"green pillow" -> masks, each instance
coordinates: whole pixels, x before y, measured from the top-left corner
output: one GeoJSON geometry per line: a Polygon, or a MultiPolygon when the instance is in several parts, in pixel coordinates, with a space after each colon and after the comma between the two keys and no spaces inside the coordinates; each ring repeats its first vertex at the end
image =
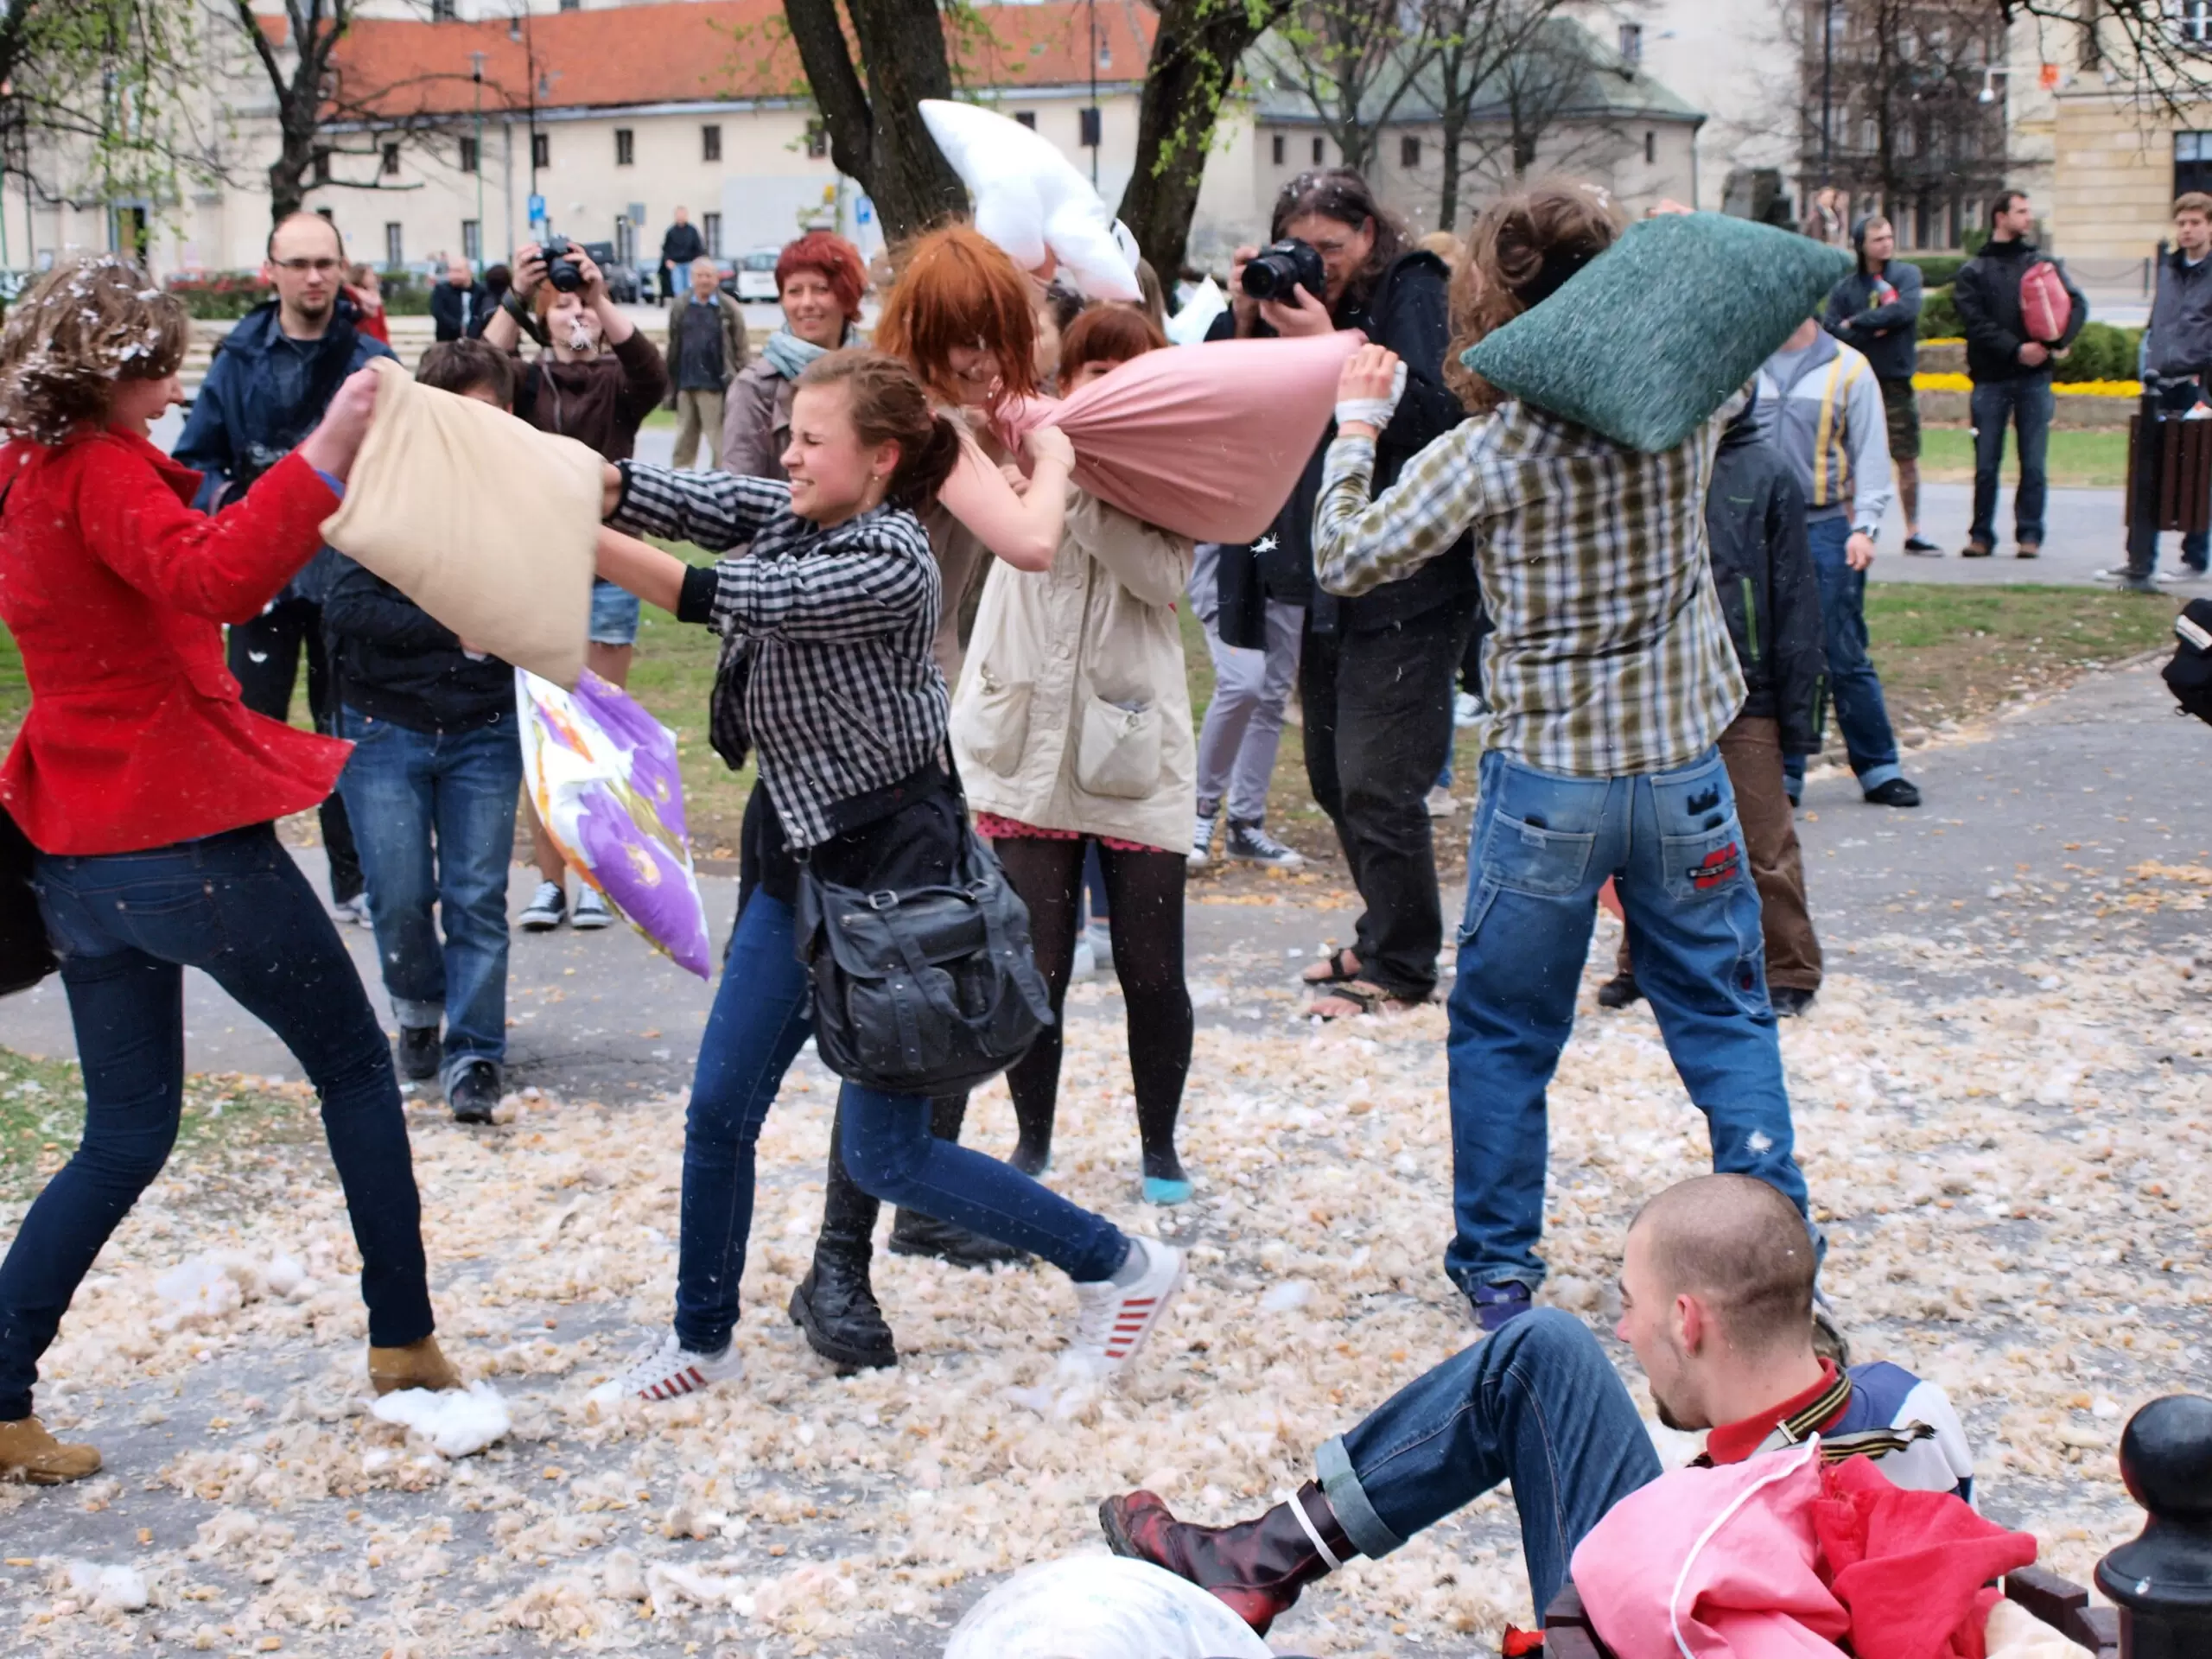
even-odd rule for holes
{"type": "Polygon", "coordinates": [[[1852,254],[1773,227],[1712,213],[1663,215],[1638,222],[1545,301],[1500,327],[1463,353],[1461,361],[1504,392],[1639,450],[1657,454],[1676,447],[1738,390],[1854,267],[1852,254]]]}

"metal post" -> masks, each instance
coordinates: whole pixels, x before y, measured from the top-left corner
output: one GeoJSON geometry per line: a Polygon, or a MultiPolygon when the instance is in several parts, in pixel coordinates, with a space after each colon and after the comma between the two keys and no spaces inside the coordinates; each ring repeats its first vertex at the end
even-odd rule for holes
{"type": "Polygon", "coordinates": [[[1832,125],[1831,105],[1833,66],[1833,30],[1834,0],[1822,0],[1823,20],[1821,137],[1821,182],[1824,188],[1832,181],[1832,125]]]}
{"type": "Polygon", "coordinates": [[[1096,124],[1091,161],[1091,181],[1095,190],[1098,184],[1100,151],[1103,148],[1103,111],[1099,106],[1097,74],[1099,49],[1096,17],[1096,0],[1087,0],[1090,82],[1090,105],[1096,124]]]}
{"type": "Polygon", "coordinates": [[[2121,1472],[2128,1491],[2149,1515],[2140,1535],[2108,1554],[2095,1569],[2096,1586],[2120,1607],[2120,1659],[2200,1659],[2212,1649],[2212,1397],[2177,1394],[2155,1400],[2139,1410],[2126,1426],[2120,1452],[2121,1472]]]}
{"type": "Polygon", "coordinates": [[[474,105],[473,121],[476,182],[476,221],[478,227],[477,267],[480,276],[486,263],[486,250],[483,178],[485,158],[482,141],[481,99],[484,67],[487,55],[481,50],[471,52],[474,92],[474,105]]]}

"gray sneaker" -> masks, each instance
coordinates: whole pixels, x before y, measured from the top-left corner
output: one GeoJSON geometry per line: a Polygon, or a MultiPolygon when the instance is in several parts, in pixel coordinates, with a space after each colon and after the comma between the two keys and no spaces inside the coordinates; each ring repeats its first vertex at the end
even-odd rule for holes
{"type": "Polygon", "coordinates": [[[518,924],[524,931],[537,932],[557,929],[567,915],[566,894],[560,882],[541,880],[531,902],[518,916],[518,924]]]}
{"type": "Polygon", "coordinates": [[[572,927],[582,931],[606,928],[613,923],[614,917],[604,899],[596,889],[586,886],[579,888],[569,920],[572,927]]]}
{"type": "Polygon", "coordinates": [[[1188,867],[1194,869],[1203,868],[1210,862],[1211,849],[1217,821],[1216,814],[1201,810],[1195,817],[1193,834],[1192,849],[1187,858],[1188,867]]]}
{"type": "Polygon", "coordinates": [[[1258,864],[1266,868],[1294,871],[1303,867],[1304,856],[1267,835],[1262,823],[1230,821],[1226,848],[1226,855],[1234,860],[1258,864]]]}

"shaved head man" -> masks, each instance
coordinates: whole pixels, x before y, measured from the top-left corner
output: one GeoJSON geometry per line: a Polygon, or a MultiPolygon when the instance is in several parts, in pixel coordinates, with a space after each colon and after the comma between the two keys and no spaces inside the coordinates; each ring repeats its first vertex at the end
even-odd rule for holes
{"type": "MultiPolygon", "coordinates": [[[[1116,1553],[1154,1562],[1211,1591],[1262,1634],[1308,1584],[1357,1555],[1380,1556],[1504,1482],[1513,1488],[1533,1605],[1540,1618],[1560,1590],[1574,1547],[1617,1502],[1660,1474],[1659,1459],[1630,1393],[1588,1325],[1563,1310],[1537,1307],[1407,1385],[1356,1427],[1319,1449],[1313,1480],[1256,1519],[1222,1529],[1179,1522],[1156,1495],[1141,1491],[1105,1499],[1101,1523],[1116,1553]]],[[[1820,1435],[1828,1458],[1868,1454],[1897,1485],[1970,1495],[1972,1459],[1955,1414],[1940,1389],[1885,1362],[1846,1369],[1815,1353],[1815,1249],[1796,1205],[1764,1181],[1717,1173],[1681,1182],[1651,1198],[1631,1224],[1625,1242],[1618,1333],[1645,1370],[1662,1419],[1675,1428],[1708,1431],[1704,1459],[1728,1465],[1820,1435]]]]}
{"type": "Polygon", "coordinates": [[[279,324],[286,336],[299,340],[320,340],[329,327],[345,275],[345,250],[340,232],[330,220],[315,213],[298,212],[276,222],[268,239],[263,275],[276,290],[279,303],[279,324]]]}

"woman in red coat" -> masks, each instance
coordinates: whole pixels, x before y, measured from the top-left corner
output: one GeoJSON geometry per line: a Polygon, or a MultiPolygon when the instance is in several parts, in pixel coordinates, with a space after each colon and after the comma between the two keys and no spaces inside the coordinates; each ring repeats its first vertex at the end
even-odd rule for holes
{"type": "Polygon", "coordinates": [[[33,880],[71,1007],[87,1100],[83,1141],[28,1211],[0,1268],[0,1472],[44,1483],[83,1478],[100,1466],[93,1447],[58,1444],[30,1413],[38,1363],[81,1280],[115,1227],[163,1166],[179,1124],[183,1077],[182,967],[199,966],[285,1041],[315,1087],[359,1252],[376,1388],[459,1386],[435,1340],[408,1141],[390,1048],[332,923],[270,823],[325,798],[349,747],[248,713],[226,667],[220,624],[250,621],[314,553],[374,406],[374,376],[363,372],[344,385],[315,431],[219,518],[189,507],[199,478],[149,442],[149,423],[181,395],[176,376],[188,332],[182,306],[111,257],[58,266],[16,307],[0,341],[0,613],[22,649],[33,705],[0,776],[0,798],[37,849],[33,880]]]}

